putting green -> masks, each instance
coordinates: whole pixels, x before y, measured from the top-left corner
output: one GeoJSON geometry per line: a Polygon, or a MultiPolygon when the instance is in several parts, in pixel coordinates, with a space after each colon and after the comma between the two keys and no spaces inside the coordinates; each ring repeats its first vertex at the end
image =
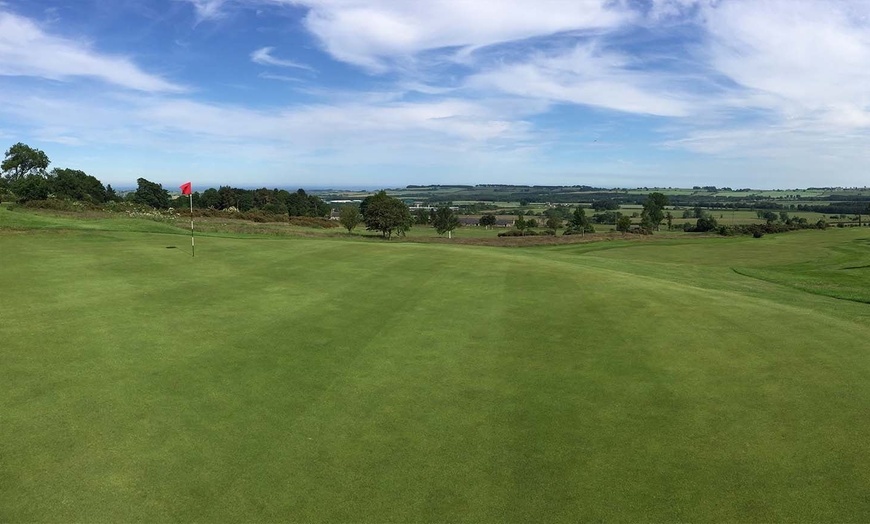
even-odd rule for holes
{"type": "Polygon", "coordinates": [[[670,521],[866,521],[870,516],[870,418],[869,305],[803,290],[799,281],[775,282],[738,274],[734,269],[792,274],[858,263],[866,257],[864,231],[819,231],[751,239],[708,239],[516,249],[323,239],[201,238],[192,260],[184,235],[121,231],[107,223],[92,230],[0,231],[0,389],[0,521],[118,521],[141,520],[258,521],[575,521],[579,520],[670,521]]]}

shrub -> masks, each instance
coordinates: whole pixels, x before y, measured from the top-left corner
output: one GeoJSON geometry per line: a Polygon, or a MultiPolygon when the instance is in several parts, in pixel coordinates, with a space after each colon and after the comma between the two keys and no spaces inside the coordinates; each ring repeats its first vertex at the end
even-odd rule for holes
{"type": "Polygon", "coordinates": [[[289,221],[290,225],[305,227],[327,229],[340,227],[339,221],[335,221],[324,218],[316,217],[295,216],[290,218],[289,221]]]}
{"type": "Polygon", "coordinates": [[[48,198],[43,200],[30,200],[20,203],[25,207],[29,208],[53,210],[58,211],[80,212],[98,210],[104,209],[100,205],[85,201],[81,201],[65,199],[48,198]]]}
{"type": "Polygon", "coordinates": [[[498,234],[499,237],[507,237],[526,236],[530,236],[547,235],[554,234],[551,232],[536,232],[531,230],[521,231],[513,229],[515,230],[511,230],[499,233],[498,234]]]}

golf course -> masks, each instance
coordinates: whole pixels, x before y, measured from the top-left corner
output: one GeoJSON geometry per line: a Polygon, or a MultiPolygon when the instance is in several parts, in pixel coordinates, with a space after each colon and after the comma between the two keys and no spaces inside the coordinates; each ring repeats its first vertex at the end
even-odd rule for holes
{"type": "Polygon", "coordinates": [[[347,234],[285,236],[212,232],[197,237],[195,258],[184,226],[133,218],[88,219],[0,207],[0,522],[260,521],[333,522],[556,522],[605,521],[868,522],[870,516],[870,227],[849,227],[752,236],[616,236],[613,240],[527,247],[501,247],[379,239],[347,234]]]}

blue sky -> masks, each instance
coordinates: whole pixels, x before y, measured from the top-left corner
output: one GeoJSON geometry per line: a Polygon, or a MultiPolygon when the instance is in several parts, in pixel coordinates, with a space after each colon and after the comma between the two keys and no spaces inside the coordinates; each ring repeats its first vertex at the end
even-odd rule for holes
{"type": "Polygon", "coordinates": [[[868,185],[870,177],[870,0],[0,0],[0,144],[4,149],[18,140],[47,151],[53,166],[79,168],[117,187],[132,186],[140,175],[171,187],[191,179],[196,187],[225,184],[247,187],[388,187],[430,183],[586,184],[609,187],[710,185],[767,188],[868,185]]]}

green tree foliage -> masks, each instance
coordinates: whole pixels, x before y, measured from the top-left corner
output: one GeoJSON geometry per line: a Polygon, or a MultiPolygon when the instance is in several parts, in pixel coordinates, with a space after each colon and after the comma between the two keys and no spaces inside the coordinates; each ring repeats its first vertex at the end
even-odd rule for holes
{"type": "Polygon", "coordinates": [[[554,217],[554,216],[563,220],[569,220],[571,213],[570,209],[566,206],[559,206],[546,209],[542,214],[547,218],[554,217]]]}
{"type": "Polygon", "coordinates": [[[415,223],[418,225],[428,225],[430,222],[430,213],[428,209],[418,209],[414,211],[415,223]]]}
{"type": "Polygon", "coordinates": [[[617,219],[616,223],[616,227],[617,231],[625,233],[631,229],[631,219],[629,216],[620,214],[620,215],[617,219]]]}
{"type": "Polygon", "coordinates": [[[669,203],[668,197],[660,192],[654,192],[649,194],[645,203],[641,217],[641,223],[643,228],[651,230],[654,229],[658,230],[660,224],[664,217],[664,209],[669,203]]]}
{"type": "MultiPolygon", "coordinates": [[[[277,199],[274,191],[266,188],[262,188],[251,191],[253,207],[265,210],[265,206],[277,203],[277,199]]],[[[282,213],[287,213],[286,208],[282,213]]]]}
{"type": "Polygon", "coordinates": [[[596,211],[613,211],[618,210],[620,206],[618,202],[613,200],[593,200],[592,204],[592,208],[596,211]]]}
{"type": "Polygon", "coordinates": [[[236,194],[232,187],[228,186],[222,186],[217,189],[218,199],[218,209],[228,209],[232,207],[238,208],[236,194]]]}
{"type": "Polygon", "coordinates": [[[17,181],[31,175],[44,176],[50,162],[46,154],[42,151],[31,147],[19,142],[10,147],[6,152],[0,168],[7,179],[11,181],[17,181]]]}
{"type": "Polygon", "coordinates": [[[480,226],[484,226],[488,229],[496,224],[496,216],[492,214],[483,214],[480,218],[478,222],[480,226]]]}
{"type": "Polygon", "coordinates": [[[718,229],[718,224],[716,219],[712,216],[704,216],[699,218],[694,229],[695,232],[706,232],[713,231],[718,229]]]}
{"type": "Polygon", "coordinates": [[[308,194],[301,188],[294,193],[289,194],[285,204],[288,210],[289,216],[327,217],[330,211],[330,206],[317,196],[308,194]]]}
{"type": "Polygon", "coordinates": [[[572,234],[581,233],[579,234],[591,233],[595,231],[586,214],[585,210],[582,206],[578,206],[572,213],[568,222],[568,229],[566,230],[566,234],[572,234]]]}
{"type": "Polygon", "coordinates": [[[528,226],[526,221],[523,215],[522,214],[518,214],[516,219],[514,225],[515,228],[522,233],[528,226]]]}
{"type": "Polygon", "coordinates": [[[33,200],[44,200],[48,198],[51,189],[48,180],[43,176],[36,174],[29,174],[14,180],[10,185],[10,189],[17,195],[19,203],[33,200]]]}
{"type": "Polygon", "coordinates": [[[199,201],[199,207],[204,208],[220,209],[220,205],[221,199],[217,189],[211,188],[204,190],[201,195],[199,201]]]}
{"type": "Polygon", "coordinates": [[[777,221],[778,217],[777,213],[769,210],[764,210],[766,211],[761,211],[757,212],[759,217],[764,219],[767,224],[771,224],[777,221]]]}
{"type": "Polygon", "coordinates": [[[351,233],[354,228],[362,221],[362,217],[357,206],[345,206],[340,209],[339,216],[339,220],[343,227],[347,229],[348,233],[351,233]]]}
{"type": "Polygon", "coordinates": [[[162,184],[151,182],[143,178],[137,178],[137,190],[133,193],[132,200],[137,203],[159,209],[168,209],[170,202],[169,192],[162,188],[162,184]]]}
{"type": "Polygon", "coordinates": [[[367,230],[380,231],[386,239],[390,239],[394,231],[402,235],[413,225],[413,218],[407,206],[402,201],[387,195],[385,191],[381,190],[374,195],[366,197],[361,204],[360,208],[367,230]]]}
{"type": "Polygon", "coordinates": [[[250,210],[254,208],[254,195],[253,191],[249,190],[242,190],[237,192],[236,197],[236,206],[240,211],[245,212],[250,210]]]}
{"type": "Polygon", "coordinates": [[[106,187],[106,202],[116,202],[121,200],[119,196],[111,185],[110,183],[106,187]]]}
{"type": "Polygon", "coordinates": [[[80,170],[61,168],[54,168],[48,179],[51,191],[56,197],[74,200],[86,201],[98,204],[106,202],[108,198],[107,190],[97,178],[91,176],[80,170]]]}
{"type": "Polygon", "coordinates": [[[459,220],[451,208],[446,206],[441,206],[436,211],[433,225],[439,235],[443,235],[445,233],[451,232],[459,226],[459,220]]]}
{"type": "Polygon", "coordinates": [[[556,214],[552,214],[547,217],[545,225],[549,229],[555,232],[557,230],[562,227],[562,218],[556,214]]]}
{"type": "Polygon", "coordinates": [[[594,214],[592,218],[593,222],[600,224],[616,224],[616,222],[621,213],[617,211],[604,211],[606,212],[598,213],[594,214]]]}

